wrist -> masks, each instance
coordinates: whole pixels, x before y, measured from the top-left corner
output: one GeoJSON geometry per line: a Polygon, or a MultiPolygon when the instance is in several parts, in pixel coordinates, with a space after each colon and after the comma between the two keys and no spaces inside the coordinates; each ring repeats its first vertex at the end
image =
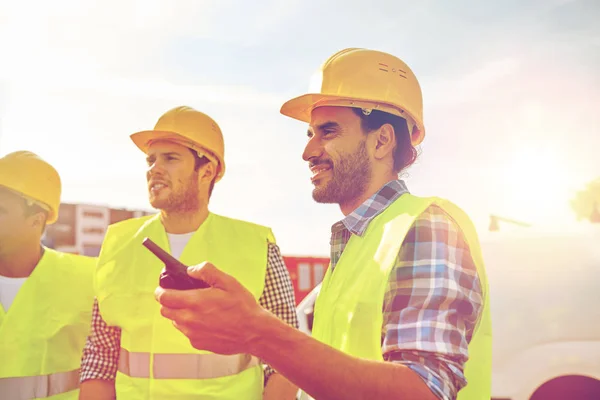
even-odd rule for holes
{"type": "Polygon", "coordinates": [[[277,336],[278,325],[285,324],[267,310],[261,308],[254,317],[249,320],[248,332],[250,333],[247,343],[248,352],[254,356],[263,359],[268,351],[269,344],[273,345],[273,341],[277,336]]]}

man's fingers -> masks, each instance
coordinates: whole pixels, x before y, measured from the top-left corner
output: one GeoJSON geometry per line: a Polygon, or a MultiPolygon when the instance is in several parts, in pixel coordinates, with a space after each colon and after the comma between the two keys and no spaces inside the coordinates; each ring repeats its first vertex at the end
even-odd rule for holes
{"type": "Polygon", "coordinates": [[[204,281],[214,288],[218,288],[227,291],[234,289],[237,282],[233,277],[220,270],[211,263],[209,262],[205,262],[188,268],[188,275],[195,279],[199,279],[204,281]]]}
{"type": "Polygon", "coordinates": [[[162,306],[174,309],[179,309],[191,307],[195,304],[194,298],[195,297],[193,292],[196,290],[183,290],[165,289],[161,287],[157,287],[155,291],[155,298],[162,306]]]}
{"type": "Polygon", "coordinates": [[[160,312],[162,316],[173,321],[178,326],[186,326],[190,323],[190,319],[188,314],[188,310],[184,309],[174,309],[166,307],[161,307],[160,312]]]}
{"type": "Polygon", "coordinates": [[[204,342],[201,335],[196,331],[194,326],[190,325],[191,317],[185,314],[189,311],[185,310],[177,310],[164,307],[161,307],[161,313],[164,317],[172,320],[173,326],[189,339],[192,346],[197,349],[201,350],[205,350],[204,342]]]}

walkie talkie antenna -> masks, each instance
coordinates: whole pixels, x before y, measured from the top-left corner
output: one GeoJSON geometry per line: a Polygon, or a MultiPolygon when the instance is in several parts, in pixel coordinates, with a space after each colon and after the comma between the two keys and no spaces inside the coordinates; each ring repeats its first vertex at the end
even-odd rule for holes
{"type": "Polygon", "coordinates": [[[173,269],[173,262],[174,258],[159,246],[150,239],[151,238],[146,237],[141,243],[165,264],[165,269],[169,270],[173,269]]]}
{"type": "Polygon", "coordinates": [[[188,267],[164,250],[150,239],[147,236],[141,243],[158,258],[163,262],[165,266],[159,277],[159,284],[162,288],[184,290],[194,289],[209,288],[210,286],[204,281],[190,277],[187,272],[188,267]]]}

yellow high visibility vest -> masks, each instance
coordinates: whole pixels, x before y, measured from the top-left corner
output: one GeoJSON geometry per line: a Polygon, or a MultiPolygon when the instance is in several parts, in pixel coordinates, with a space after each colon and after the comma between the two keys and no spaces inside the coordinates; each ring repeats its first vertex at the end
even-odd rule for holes
{"type": "Polygon", "coordinates": [[[416,218],[432,204],[436,204],[447,212],[457,223],[464,233],[477,269],[478,275],[483,291],[483,309],[468,348],[469,358],[465,366],[465,373],[468,384],[458,393],[458,400],[474,400],[489,399],[491,394],[491,340],[492,336],[488,292],[488,284],[478,238],[474,226],[466,214],[454,204],[439,198],[422,198],[407,194],[403,195],[372,220],[363,236],[352,235],[333,273],[330,267],[325,276],[315,306],[313,336],[324,343],[353,356],[367,359],[384,361],[381,351],[381,332],[383,321],[383,300],[389,276],[405,237],[416,218]]]}
{"type": "MultiPolygon", "coordinates": [[[[262,399],[263,385],[263,371],[258,359],[247,354],[221,355],[195,349],[184,335],[174,327],[171,321],[161,316],[154,294],[164,264],[141,244],[146,236],[170,253],[167,235],[158,215],[124,221],[109,227],[101,252],[96,275],[96,289],[101,315],[109,325],[121,327],[121,350],[116,385],[117,397],[130,400],[143,399],[184,399],[257,400],[262,399]]],[[[263,292],[267,262],[268,242],[275,242],[270,228],[211,214],[193,235],[183,251],[179,261],[189,266],[209,261],[223,271],[235,277],[258,299],[263,292]]]]}
{"type": "Polygon", "coordinates": [[[77,399],[79,392],[79,370],[83,349],[90,330],[92,310],[94,301],[93,284],[93,274],[97,258],[62,253],[46,248],[41,260],[20,289],[7,313],[0,304],[0,398],[15,400],[46,399],[58,400],[77,399]]]}

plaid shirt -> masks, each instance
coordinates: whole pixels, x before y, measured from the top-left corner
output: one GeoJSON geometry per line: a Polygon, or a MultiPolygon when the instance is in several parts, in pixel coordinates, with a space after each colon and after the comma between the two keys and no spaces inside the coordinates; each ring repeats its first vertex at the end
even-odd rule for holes
{"type": "MultiPolygon", "coordinates": [[[[108,326],[101,316],[96,300],[93,307],[91,332],[87,339],[82,358],[80,378],[81,382],[92,379],[107,380],[115,380],[118,367],[121,331],[120,327],[108,326]]],[[[293,327],[298,328],[298,323],[295,304],[295,298],[291,279],[280,252],[279,248],[276,244],[268,243],[268,261],[265,279],[265,286],[259,301],[260,305],[293,327]]],[[[274,370],[265,364],[265,384],[274,370]]]]}
{"type": "MultiPolygon", "coordinates": [[[[468,357],[468,345],[478,318],[482,310],[482,292],[474,263],[462,232],[456,222],[438,206],[432,205],[416,219],[404,240],[389,279],[384,299],[382,335],[382,352],[384,360],[405,365],[418,374],[437,397],[444,400],[456,399],[458,391],[466,385],[463,369],[468,357]]],[[[352,234],[362,236],[372,220],[403,194],[409,193],[403,181],[395,180],[387,183],[375,194],[342,220],[333,225],[331,241],[331,269],[335,267],[352,234]]]]}

